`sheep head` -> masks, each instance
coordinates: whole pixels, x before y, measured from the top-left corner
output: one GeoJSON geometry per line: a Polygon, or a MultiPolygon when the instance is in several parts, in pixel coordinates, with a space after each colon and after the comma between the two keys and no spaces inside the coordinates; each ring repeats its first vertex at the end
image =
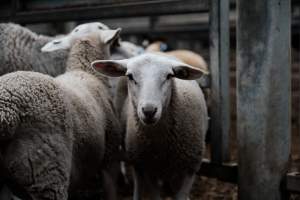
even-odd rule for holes
{"type": "Polygon", "coordinates": [[[177,78],[187,80],[194,80],[201,77],[206,72],[199,69],[183,63],[166,56],[151,53],[147,53],[142,55],[128,59],[118,61],[112,60],[105,60],[93,61],[92,66],[103,75],[116,77],[121,76],[128,76],[128,85],[129,97],[140,121],[145,125],[153,125],[158,122],[162,115],[162,113],[166,111],[170,102],[173,85],[172,78],[177,78]]]}
{"type": "Polygon", "coordinates": [[[42,47],[41,51],[44,52],[50,52],[63,49],[70,49],[77,40],[85,39],[88,38],[92,40],[96,38],[95,36],[100,37],[102,41],[106,44],[111,44],[114,40],[115,42],[115,35],[119,36],[119,33],[121,29],[114,30],[110,30],[107,26],[101,23],[97,22],[92,22],[94,23],[88,23],[80,25],[76,27],[67,35],[63,37],[52,40],[42,47]]]}

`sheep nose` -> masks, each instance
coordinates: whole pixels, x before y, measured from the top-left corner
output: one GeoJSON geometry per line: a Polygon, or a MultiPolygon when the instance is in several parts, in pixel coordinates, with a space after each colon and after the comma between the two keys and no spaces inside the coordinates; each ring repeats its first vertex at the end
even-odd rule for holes
{"type": "Polygon", "coordinates": [[[146,118],[150,119],[153,118],[157,111],[157,107],[151,105],[147,105],[143,107],[142,106],[142,110],[146,118]]]}

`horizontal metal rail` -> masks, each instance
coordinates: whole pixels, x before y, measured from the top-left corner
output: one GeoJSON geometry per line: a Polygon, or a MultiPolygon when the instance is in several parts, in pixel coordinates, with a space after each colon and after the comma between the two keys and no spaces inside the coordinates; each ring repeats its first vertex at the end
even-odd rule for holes
{"type": "Polygon", "coordinates": [[[216,178],[222,181],[223,181],[236,184],[237,183],[238,171],[238,167],[237,163],[231,163],[217,164],[211,163],[209,160],[205,159],[202,162],[201,168],[199,172],[198,171],[198,175],[201,175],[212,178],[216,178]]]}
{"type": "Polygon", "coordinates": [[[1,11],[0,14],[0,21],[11,21],[19,23],[30,23],[53,22],[63,21],[84,20],[127,17],[150,16],[177,14],[192,13],[207,12],[209,7],[207,0],[185,0],[155,0],[142,2],[144,1],[135,2],[112,4],[97,5],[91,6],[73,7],[69,7],[46,10],[20,11],[12,12],[10,16],[4,15],[1,16],[1,11]]]}
{"type": "Polygon", "coordinates": [[[300,173],[298,172],[291,172],[293,173],[288,173],[287,175],[286,184],[287,190],[292,193],[300,193],[300,173]]]}

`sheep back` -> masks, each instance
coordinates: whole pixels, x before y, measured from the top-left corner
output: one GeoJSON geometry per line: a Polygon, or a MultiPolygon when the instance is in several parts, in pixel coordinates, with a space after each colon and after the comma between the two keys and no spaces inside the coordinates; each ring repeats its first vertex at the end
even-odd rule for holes
{"type": "Polygon", "coordinates": [[[53,40],[53,38],[36,34],[24,27],[15,24],[9,23],[0,23],[0,47],[1,51],[0,56],[0,75],[20,70],[27,71],[34,71],[39,72],[53,76],[56,76],[63,73],[66,67],[67,51],[64,50],[51,53],[42,53],[40,49],[49,41],[53,40]]]}

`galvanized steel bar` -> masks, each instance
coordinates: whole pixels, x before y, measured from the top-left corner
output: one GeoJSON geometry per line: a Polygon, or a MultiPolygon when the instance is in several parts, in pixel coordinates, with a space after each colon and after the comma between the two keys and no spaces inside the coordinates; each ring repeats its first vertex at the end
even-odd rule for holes
{"type": "Polygon", "coordinates": [[[238,0],[237,8],[238,12],[237,33],[237,122],[239,146],[239,172],[238,191],[239,199],[244,200],[257,200],[264,199],[277,200],[285,198],[282,192],[283,183],[287,170],[290,151],[290,99],[291,91],[290,60],[291,10],[290,0],[238,0]]]}
{"type": "Polygon", "coordinates": [[[229,159],[229,154],[228,143],[230,123],[230,98],[229,91],[230,93],[229,80],[229,0],[211,0],[210,11],[210,59],[211,81],[211,91],[212,89],[211,98],[211,144],[212,162],[220,164],[229,159]]]}

